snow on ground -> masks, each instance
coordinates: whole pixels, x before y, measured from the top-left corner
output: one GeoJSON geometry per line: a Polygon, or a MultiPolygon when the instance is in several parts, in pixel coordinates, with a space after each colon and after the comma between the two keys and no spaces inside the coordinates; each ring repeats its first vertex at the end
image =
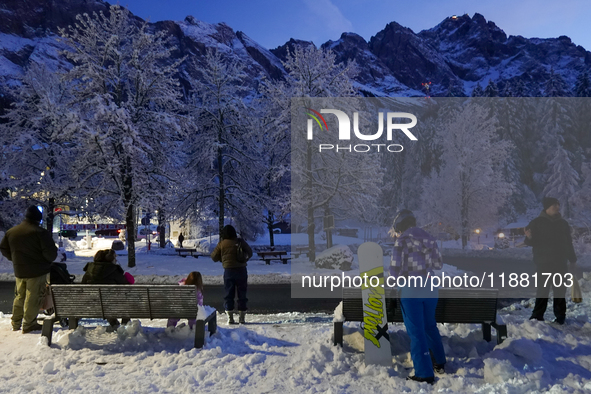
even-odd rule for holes
{"type": "Polygon", "coordinates": [[[500,315],[508,326],[508,339],[500,345],[483,341],[480,325],[458,324],[439,325],[448,359],[445,375],[440,375],[434,387],[404,380],[413,372],[409,354],[410,343],[403,324],[390,325],[393,360],[392,368],[365,366],[363,356],[363,339],[358,323],[345,323],[344,349],[331,345],[333,316],[324,314],[289,313],[268,315],[248,315],[248,325],[227,326],[220,314],[218,332],[207,339],[204,349],[192,349],[194,333],[187,326],[173,330],[165,328],[166,320],[136,320],[114,333],[107,333],[101,320],[85,320],[84,326],[72,331],[55,327],[52,347],[48,347],[38,333],[24,334],[10,330],[10,315],[0,314],[0,377],[3,391],[13,393],[43,392],[54,393],[74,391],[100,393],[124,392],[283,393],[361,393],[374,392],[511,393],[516,394],[538,392],[567,393],[587,393],[591,391],[591,277],[587,274],[583,281],[584,302],[579,304],[568,303],[567,325],[561,326],[548,322],[528,321],[534,299],[514,304],[500,311],[500,315]]]}
{"type": "MultiPolygon", "coordinates": [[[[586,272],[582,280],[583,303],[575,304],[568,300],[567,325],[561,326],[551,323],[552,300],[546,314],[547,322],[528,321],[534,299],[514,303],[498,312],[508,327],[508,339],[500,345],[483,341],[480,325],[448,324],[439,326],[448,359],[445,375],[439,376],[435,387],[404,380],[413,373],[409,355],[410,341],[403,324],[389,325],[393,362],[391,368],[365,366],[363,356],[363,338],[358,323],[345,323],[344,348],[331,346],[333,315],[302,313],[247,315],[249,324],[236,326],[225,325],[225,314],[218,315],[218,333],[207,339],[203,349],[193,349],[194,333],[187,327],[167,330],[165,320],[135,320],[113,333],[107,333],[102,320],[83,320],[81,327],[74,331],[54,327],[53,345],[49,348],[38,333],[25,334],[11,331],[9,315],[0,314],[0,379],[3,391],[13,393],[37,392],[52,393],[77,391],[98,393],[129,392],[302,393],[431,392],[454,393],[591,393],[591,275],[586,272]]],[[[208,258],[179,257],[169,248],[147,251],[146,244],[138,243],[137,267],[128,270],[141,282],[171,282],[193,270],[202,271],[208,283],[221,283],[222,266],[208,258]]],[[[290,264],[249,262],[250,283],[290,281],[292,267],[299,272],[337,273],[337,270],[317,270],[304,258],[291,260],[290,264]]],[[[453,250],[453,240],[444,244],[444,255],[480,256],[523,259],[531,259],[531,250],[516,248],[486,251],[471,246],[467,251],[453,250]]],[[[92,250],[80,249],[70,251],[67,263],[70,272],[81,278],[83,268],[97,250],[110,247],[112,239],[96,239],[92,250]]],[[[294,239],[278,236],[276,245],[305,244],[305,235],[295,235],[294,239]]],[[[0,280],[11,279],[12,264],[0,260],[0,280]]],[[[341,236],[334,244],[360,245],[363,240],[341,236]]],[[[121,266],[127,267],[126,256],[120,256],[121,266]]],[[[269,244],[263,239],[255,241],[253,245],[269,244]]],[[[351,276],[359,273],[355,261],[351,276]]],[[[445,270],[451,273],[455,268],[447,266],[445,270]]],[[[65,248],[77,248],[69,242],[65,248]]],[[[385,265],[390,257],[384,256],[385,265]]]]}

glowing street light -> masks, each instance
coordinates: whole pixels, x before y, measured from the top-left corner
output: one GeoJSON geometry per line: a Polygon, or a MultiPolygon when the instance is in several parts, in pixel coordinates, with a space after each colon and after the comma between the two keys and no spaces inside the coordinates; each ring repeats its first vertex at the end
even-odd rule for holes
{"type": "Polygon", "coordinates": [[[476,229],[475,232],[477,235],[477,242],[479,245],[479,239],[481,231],[480,229],[476,229]]]}

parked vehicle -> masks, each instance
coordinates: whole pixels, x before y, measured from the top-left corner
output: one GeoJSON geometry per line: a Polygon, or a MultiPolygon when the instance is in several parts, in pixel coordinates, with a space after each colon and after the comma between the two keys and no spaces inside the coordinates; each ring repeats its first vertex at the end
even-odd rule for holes
{"type": "Polygon", "coordinates": [[[60,230],[59,232],[58,230],[58,235],[62,237],[71,239],[75,239],[78,235],[76,230],[60,230]]]}
{"type": "Polygon", "coordinates": [[[101,230],[96,230],[95,233],[96,236],[115,236],[115,237],[119,236],[119,234],[120,230],[116,229],[99,229],[101,230]]]}

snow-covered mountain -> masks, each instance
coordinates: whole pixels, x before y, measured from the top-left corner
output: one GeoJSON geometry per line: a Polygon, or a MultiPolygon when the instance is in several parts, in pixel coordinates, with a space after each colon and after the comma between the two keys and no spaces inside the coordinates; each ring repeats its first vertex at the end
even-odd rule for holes
{"type": "MultiPolygon", "coordinates": [[[[357,34],[344,32],[339,40],[326,42],[323,46],[335,52],[338,61],[356,60],[359,72],[355,83],[365,96],[418,96],[427,94],[422,84],[431,82],[428,94],[435,96],[457,96],[470,95],[477,83],[483,88],[492,80],[502,93],[507,83],[516,84],[523,81],[525,88],[520,94],[531,96],[542,96],[551,68],[566,82],[567,95],[571,95],[576,78],[582,71],[590,69],[591,53],[576,45],[566,36],[550,39],[526,38],[519,36],[507,36],[502,29],[479,14],[449,17],[433,28],[417,33],[395,22],[390,23],[367,42],[357,34]]],[[[59,57],[58,29],[74,23],[76,14],[107,11],[110,4],[97,0],[7,0],[0,7],[0,87],[13,83],[29,62],[41,62],[53,67],[67,67],[67,63],[59,57]]],[[[288,48],[298,45],[313,45],[308,42],[294,39],[275,49],[264,48],[245,34],[223,23],[209,24],[189,16],[183,21],[165,21],[153,23],[151,27],[156,31],[165,30],[172,38],[171,42],[176,48],[175,57],[187,56],[189,60],[201,64],[207,48],[216,48],[228,57],[237,58],[245,64],[254,89],[261,76],[279,80],[286,75],[281,62],[285,58],[288,48]]]]}

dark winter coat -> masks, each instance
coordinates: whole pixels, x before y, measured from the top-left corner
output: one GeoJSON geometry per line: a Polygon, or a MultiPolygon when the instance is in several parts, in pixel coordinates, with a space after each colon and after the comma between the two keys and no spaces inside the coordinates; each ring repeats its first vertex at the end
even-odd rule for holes
{"type": "Polygon", "coordinates": [[[542,270],[548,270],[548,272],[563,271],[566,269],[567,260],[574,264],[577,260],[572,242],[570,226],[567,221],[563,219],[560,215],[552,216],[548,215],[544,210],[538,217],[532,220],[526,228],[531,230],[531,238],[526,237],[525,242],[526,245],[532,246],[534,263],[542,270]]]}
{"type": "Polygon", "coordinates": [[[22,223],[8,230],[0,243],[0,252],[9,260],[13,262],[15,277],[20,278],[32,278],[41,276],[50,272],[50,266],[57,256],[57,248],[50,232],[44,229],[34,222],[25,219],[22,223]]]}
{"type": "Polygon", "coordinates": [[[240,264],[237,260],[237,248],[239,243],[242,243],[243,250],[247,253],[249,260],[253,254],[252,250],[248,244],[243,240],[239,238],[233,239],[225,239],[218,243],[211,255],[212,260],[215,262],[221,261],[224,269],[231,268],[239,268],[246,267],[246,262],[240,264]]]}
{"type": "Polygon", "coordinates": [[[81,282],[83,284],[127,284],[129,283],[125,277],[122,267],[112,262],[89,262],[84,268],[85,273],[81,282]]]}

